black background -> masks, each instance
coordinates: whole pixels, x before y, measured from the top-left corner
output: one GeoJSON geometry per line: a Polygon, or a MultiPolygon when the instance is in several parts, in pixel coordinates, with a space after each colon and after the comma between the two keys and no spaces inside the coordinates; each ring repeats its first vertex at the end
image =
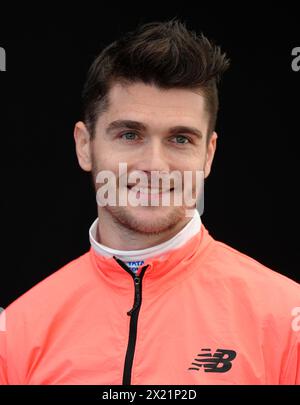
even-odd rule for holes
{"type": "Polygon", "coordinates": [[[1,10],[0,46],[5,48],[7,56],[7,72],[0,72],[1,190],[1,251],[0,306],[4,307],[35,284],[89,248],[88,230],[96,215],[96,202],[89,175],[79,168],[75,154],[73,135],[74,123],[81,118],[80,95],[88,67],[102,48],[139,23],[158,20],[163,21],[176,16],[187,23],[188,28],[201,32],[219,44],[227,52],[232,64],[220,87],[220,110],[217,128],[219,139],[213,169],[205,189],[205,209],[202,219],[212,236],[251,256],[271,268],[300,282],[298,234],[299,223],[298,170],[300,72],[294,72],[291,67],[293,47],[300,46],[300,26],[297,11],[290,6],[280,7],[271,3],[267,7],[239,5],[220,9],[218,4],[208,7],[205,1],[193,6],[131,6],[83,4],[77,12],[71,4],[67,13],[57,10],[54,14],[41,5],[39,9],[24,12],[17,7],[14,13],[1,10]]]}

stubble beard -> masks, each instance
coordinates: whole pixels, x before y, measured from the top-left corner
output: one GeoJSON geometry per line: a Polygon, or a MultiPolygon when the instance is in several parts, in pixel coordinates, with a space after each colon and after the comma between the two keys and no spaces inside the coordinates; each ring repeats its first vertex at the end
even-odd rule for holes
{"type": "Polygon", "coordinates": [[[181,207],[129,207],[107,206],[103,207],[110,215],[115,223],[131,231],[145,235],[157,235],[168,231],[172,229],[185,218],[185,210],[181,207]],[[150,210],[150,213],[135,213],[135,210],[150,210]],[[166,211],[163,215],[160,211],[164,210],[166,211]]]}
{"type": "MultiPolygon", "coordinates": [[[[107,205],[101,208],[101,209],[108,213],[112,220],[115,224],[133,232],[149,236],[154,235],[161,234],[175,228],[181,220],[183,222],[186,216],[185,213],[185,208],[182,206],[178,206],[164,207],[160,206],[156,207],[150,206],[146,207],[118,206],[113,206],[107,205]],[[145,215],[141,212],[137,212],[140,210],[144,210],[145,215]],[[149,212],[145,212],[145,210],[151,211],[149,216],[149,212]],[[166,212],[162,214],[162,210],[166,212]]],[[[93,157],[92,168],[92,180],[95,192],[97,192],[96,177],[99,171],[95,163],[95,159],[93,157]]]]}

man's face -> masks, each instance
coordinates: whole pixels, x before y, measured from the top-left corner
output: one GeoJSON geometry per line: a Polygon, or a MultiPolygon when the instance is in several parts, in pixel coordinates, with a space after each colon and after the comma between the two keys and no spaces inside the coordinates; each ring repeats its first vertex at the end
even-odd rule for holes
{"type": "MultiPolygon", "coordinates": [[[[119,163],[127,162],[127,171],[128,177],[132,172],[142,173],[149,178],[149,191],[139,187],[138,196],[142,199],[149,201],[148,206],[114,206],[98,207],[101,218],[101,210],[107,210],[115,220],[127,228],[145,234],[150,234],[162,232],[172,228],[179,222],[184,221],[186,210],[186,205],[178,206],[172,203],[168,206],[164,206],[160,203],[155,206],[151,205],[150,192],[156,192],[152,198],[161,200],[163,189],[157,192],[151,188],[150,176],[153,171],[157,173],[169,173],[173,171],[179,171],[183,175],[184,171],[204,171],[206,178],[209,173],[216,144],[216,136],[215,132],[207,146],[207,134],[209,118],[204,105],[205,101],[201,94],[190,90],[176,89],[161,90],[154,86],[138,83],[125,86],[118,83],[111,88],[109,95],[109,109],[100,115],[97,122],[93,140],[89,141],[89,147],[91,166],[94,181],[96,182],[96,175],[103,170],[110,170],[119,178],[119,163]]],[[[132,184],[126,183],[126,192],[131,193],[132,184]]],[[[170,193],[171,200],[173,191],[164,190],[170,193]]],[[[86,171],[90,168],[82,166],[86,171]]],[[[197,179],[193,175],[193,183],[197,179]]],[[[171,183],[170,188],[175,185],[171,183]]]]}

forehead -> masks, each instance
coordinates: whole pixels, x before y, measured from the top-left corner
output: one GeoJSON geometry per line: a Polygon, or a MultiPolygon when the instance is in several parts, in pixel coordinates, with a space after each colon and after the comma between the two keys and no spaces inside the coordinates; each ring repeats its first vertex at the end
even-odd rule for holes
{"type": "Polygon", "coordinates": [[[200,92],[183,89],[160,89],[155,86],[142,83],[136,83],[127,85],[116,83],[111,88],[109,94],[109,107],[103,118],[107,122],[117,119],[130,119],[142,121],[147,121],[150,126],[152,121],[154,123],[161,122],[181,125],[194,125],[202,126],[202,130],[208,121],[204,103],[204,98],[200,92]]]}

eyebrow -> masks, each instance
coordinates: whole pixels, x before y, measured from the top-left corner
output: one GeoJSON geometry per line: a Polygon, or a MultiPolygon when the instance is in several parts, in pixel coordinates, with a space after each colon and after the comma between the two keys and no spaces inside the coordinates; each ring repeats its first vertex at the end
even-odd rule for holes
{"type": "MultiPolygon", "coordinates": [[[[111,133],[115,130],[123,128],[145,131],[147,130],[147,126],[141,122],[132,120],[117,120],[112,122],[107,126],[106,131],[107,133],[111,133]]],[[[204,138],[202,132],[198,129],[194,127],[187,126],[181,125],[180,125],[169,128],[169,134],[174,134],[180,132],[182,132],[192,134],[196,136],[200,139],[204,138]]]]}

